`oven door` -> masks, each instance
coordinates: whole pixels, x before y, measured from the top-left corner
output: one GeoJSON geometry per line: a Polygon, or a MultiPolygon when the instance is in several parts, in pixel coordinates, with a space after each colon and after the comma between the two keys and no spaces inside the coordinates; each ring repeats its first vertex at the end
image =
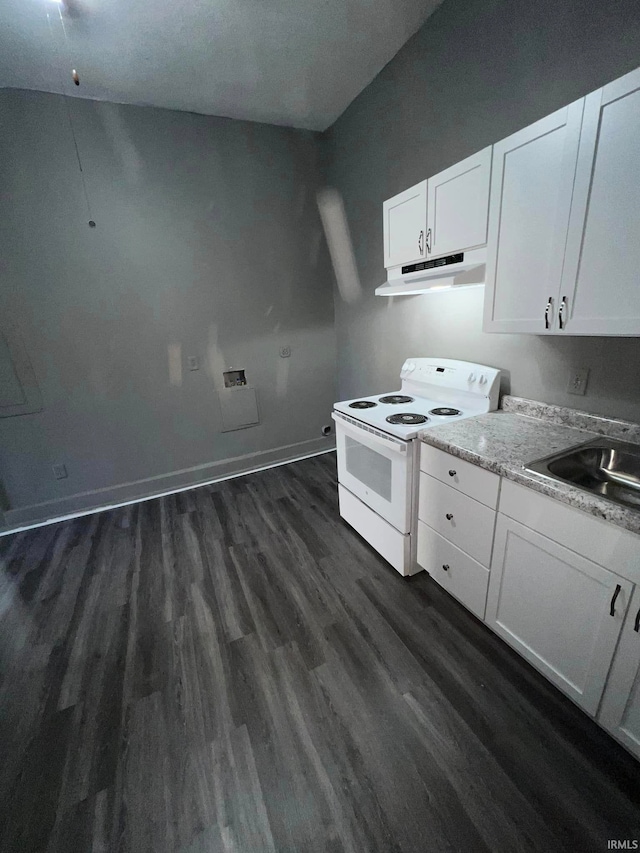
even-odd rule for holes
{"type": "Polygon", "coordinates": [[[410,533],[412,466],[412,443],[400,440],[372,428],[360,425],[334,411],[332,417],[336,424],[338,479],[343,486],[403,534],[410,533]]]}

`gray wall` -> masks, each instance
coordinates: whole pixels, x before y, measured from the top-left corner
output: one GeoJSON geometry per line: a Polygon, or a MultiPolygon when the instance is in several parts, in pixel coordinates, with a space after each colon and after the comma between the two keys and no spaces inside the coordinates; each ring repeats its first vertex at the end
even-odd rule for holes
{"type": "Polygon", "coordinates": [[[0,510],[44,516],[78,505],[132,496],[131,482],[140,494],[202,479],[218,471],[278,457],[279,447],[313,450],[333,400],[396,387],[399,368],[405,356],[430,354],[482,361],[507,369],[512,393],[640,420],[640,340],[546,338],[486,335],[481,332],[481,289],[384,300],[372,294],[383,278],[381,206],[384,199],[516,130],[640,64],[640,4],[635,0],[564,2],[554,0],[447,0],[325,135],[319,151],[317,136],[299,131],[162,110],[70,100],[95,228],[91,230],[65,104],[59,96],[8,90],[0,91],[0,324],[22,340],[40,387],[43,411],[0,420],[0,510]],[[352,305],[331,294],[331,274],[315,204],[321,158],[328,179],[343,194],[363,293],[352,305]],[[215,392],[223,367],[244,367],[260,395],[262,426],[224,435],[215,392]],[[566,395],[567,374],[573,366],[592,368],[587,398],[566,395]],[[339,390],[335,392],[333,301],[336,315],[339,390]],[[57,482],[50,471],[53,463],[66,463],[70,477],[57,482]],[[202,370],[186,371],[186,357],[193,354],[201,358],[202,370]],[[180,359],[171,374],[168,354],[180,347],[180,359]],[[293,346],[292,359],[279,359],[282,344],[293,346]]]}
{"type": "Polygon", "coordinates": [[[581,0],[447,0],[338,120],[325,136],[329,181],[343,193],[363,294],[355,304],[346,304],[335,290],[339,397],[343,399],[398,387],[398,371],[405,357],[430,355],[475,360],[509,370],[511,392],[532,398],[640,420],[640,339],[565,338],[489,335],[482,333],[482,289],[387,299],[373,296],[374,288],[384,280],[382,245],[382,201],[640,65],[640,3],[636,0],[581,0]],[[590,382],[586,398],[566,395],[568,372],[575,366],[591,367],[590,382]]]}
{"type": "MultiPolygon", "coordinates": [[[[315,200],[319,176],[317,139],[312,133],[170,111],[76,100],[70,102],[95,228],[91,230],[65,104],[61,96],[4,89],[0,94],[0,319],[18,326],[42,393],[42,412],[0,420],[0,475],[11,510],[99,489],[108,490],[86,504],[129,495],[110,491],[113,486],[160,476],[137,489],[143,493],[171,485],[161,475],[298,443],[297,452],[315,451],[334,398],[335,355],[331,275],[315,200]],[[262,425],[223,435],[216,390],[227,367],[246,368],[249,382],[258,388],[262,425]],[[63,462],[70,473],[66,480],[55,481],[50,467],[63,462]],[[168,348],[181,346],[181,358],[170,374],[168,348]],[[192,373],[185,368],[187,355],[198,355],[203,368],[192,373]],[[279,347],[290,344],[293,357],[280,359],[279,347]]],[[[201,468],[182,476],[183,484],[207,475],[201,468]]],[[[74,501],[61,502],[60,509],[74,509],[74,501]]],[[[33,512],[33,516],[52,514],[45,508],[33,512]]]]}

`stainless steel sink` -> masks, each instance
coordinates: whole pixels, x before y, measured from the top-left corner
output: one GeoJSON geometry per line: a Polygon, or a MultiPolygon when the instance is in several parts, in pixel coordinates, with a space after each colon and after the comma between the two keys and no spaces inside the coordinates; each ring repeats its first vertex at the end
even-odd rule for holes
{"type": "Polygon", "coordinates": [[[585,491],[599,495],[624,506],[640,509],[640,445],[627,443],[603,437],[530,463],[524,469],[550,478],[571,484],[585,491]]]}

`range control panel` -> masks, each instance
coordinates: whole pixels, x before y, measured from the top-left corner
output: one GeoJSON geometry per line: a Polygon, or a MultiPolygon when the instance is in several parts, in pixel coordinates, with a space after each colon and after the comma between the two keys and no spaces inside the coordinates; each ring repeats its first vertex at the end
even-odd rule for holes
{"type": "Polygon", "coordinates": [[[497,400],[499,391],[500,371],[494,368],[474,363],[447,359],[408,358],[401,368],[401,379],[412,386],[416,393],[428,397],[440,389],[444,392],[458,392],[491,398],[493,408],[497,407],[497,400]],[[426,386],[422,390],[419,386],[426,386]]]}

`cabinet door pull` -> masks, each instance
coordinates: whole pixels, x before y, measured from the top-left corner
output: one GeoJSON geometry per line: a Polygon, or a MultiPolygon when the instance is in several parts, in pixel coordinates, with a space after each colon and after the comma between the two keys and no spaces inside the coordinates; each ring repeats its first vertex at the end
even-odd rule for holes
{"type": "Polygon", "coordinates": [[[448,473],[450,477],[455,477],[457,472],[453,469],[449,469],[448,473]]]}
{"type": "Polygon", "coordinates": [[[610,615],[615,617],[615,604],[618,596],[621,590],[621,585],[617,584],[611,600],[610,609],[610,615]]]}
{"type": "Polygon", "coordinates": [[[445,518],[450,521],[453,519],[453,514],[451,513],[446,513],[445,518]]]}
{"type": "Polygon", "coordinates": [[[420,255],[422,255],[424,251],[424,246],[423,242],[424,238],[424,233],[421,229],[418,240],[418,246],[420,255]]]}
{"type": "Polygon", "coordinates": [[[550,314],[552,306],[553,300],[551,296],[550,296],[546,305],[545,314],[544,312],[545,328],[547,331],[550,327],[550,314]]]}
{"type": "Polygon", "coordinates": [[[426,245],[427,253],[431,253],[431,228],[428,228],[426,234],[426,245]]]}
{"type": "Polygon", "coordinates": [[[449,566],[448,564],[444,564],[443,563],[442,568],[444,571],[448,571],[450,567],[449,566]]]}
{"type": "Polygon", "coordinates": [[[636,615],[634,626],[634,629],[633,629],[636,633],[640,633],[640,609],[639,609],[636,615]]]}
{"type": "Polygon", "coordinates": [[[562,329],[565,327],[566,323],[564,316],[564,312],[567,304],[566,296],[563,296],[561,302],[558,313],[559,328],[562,329]]]}

